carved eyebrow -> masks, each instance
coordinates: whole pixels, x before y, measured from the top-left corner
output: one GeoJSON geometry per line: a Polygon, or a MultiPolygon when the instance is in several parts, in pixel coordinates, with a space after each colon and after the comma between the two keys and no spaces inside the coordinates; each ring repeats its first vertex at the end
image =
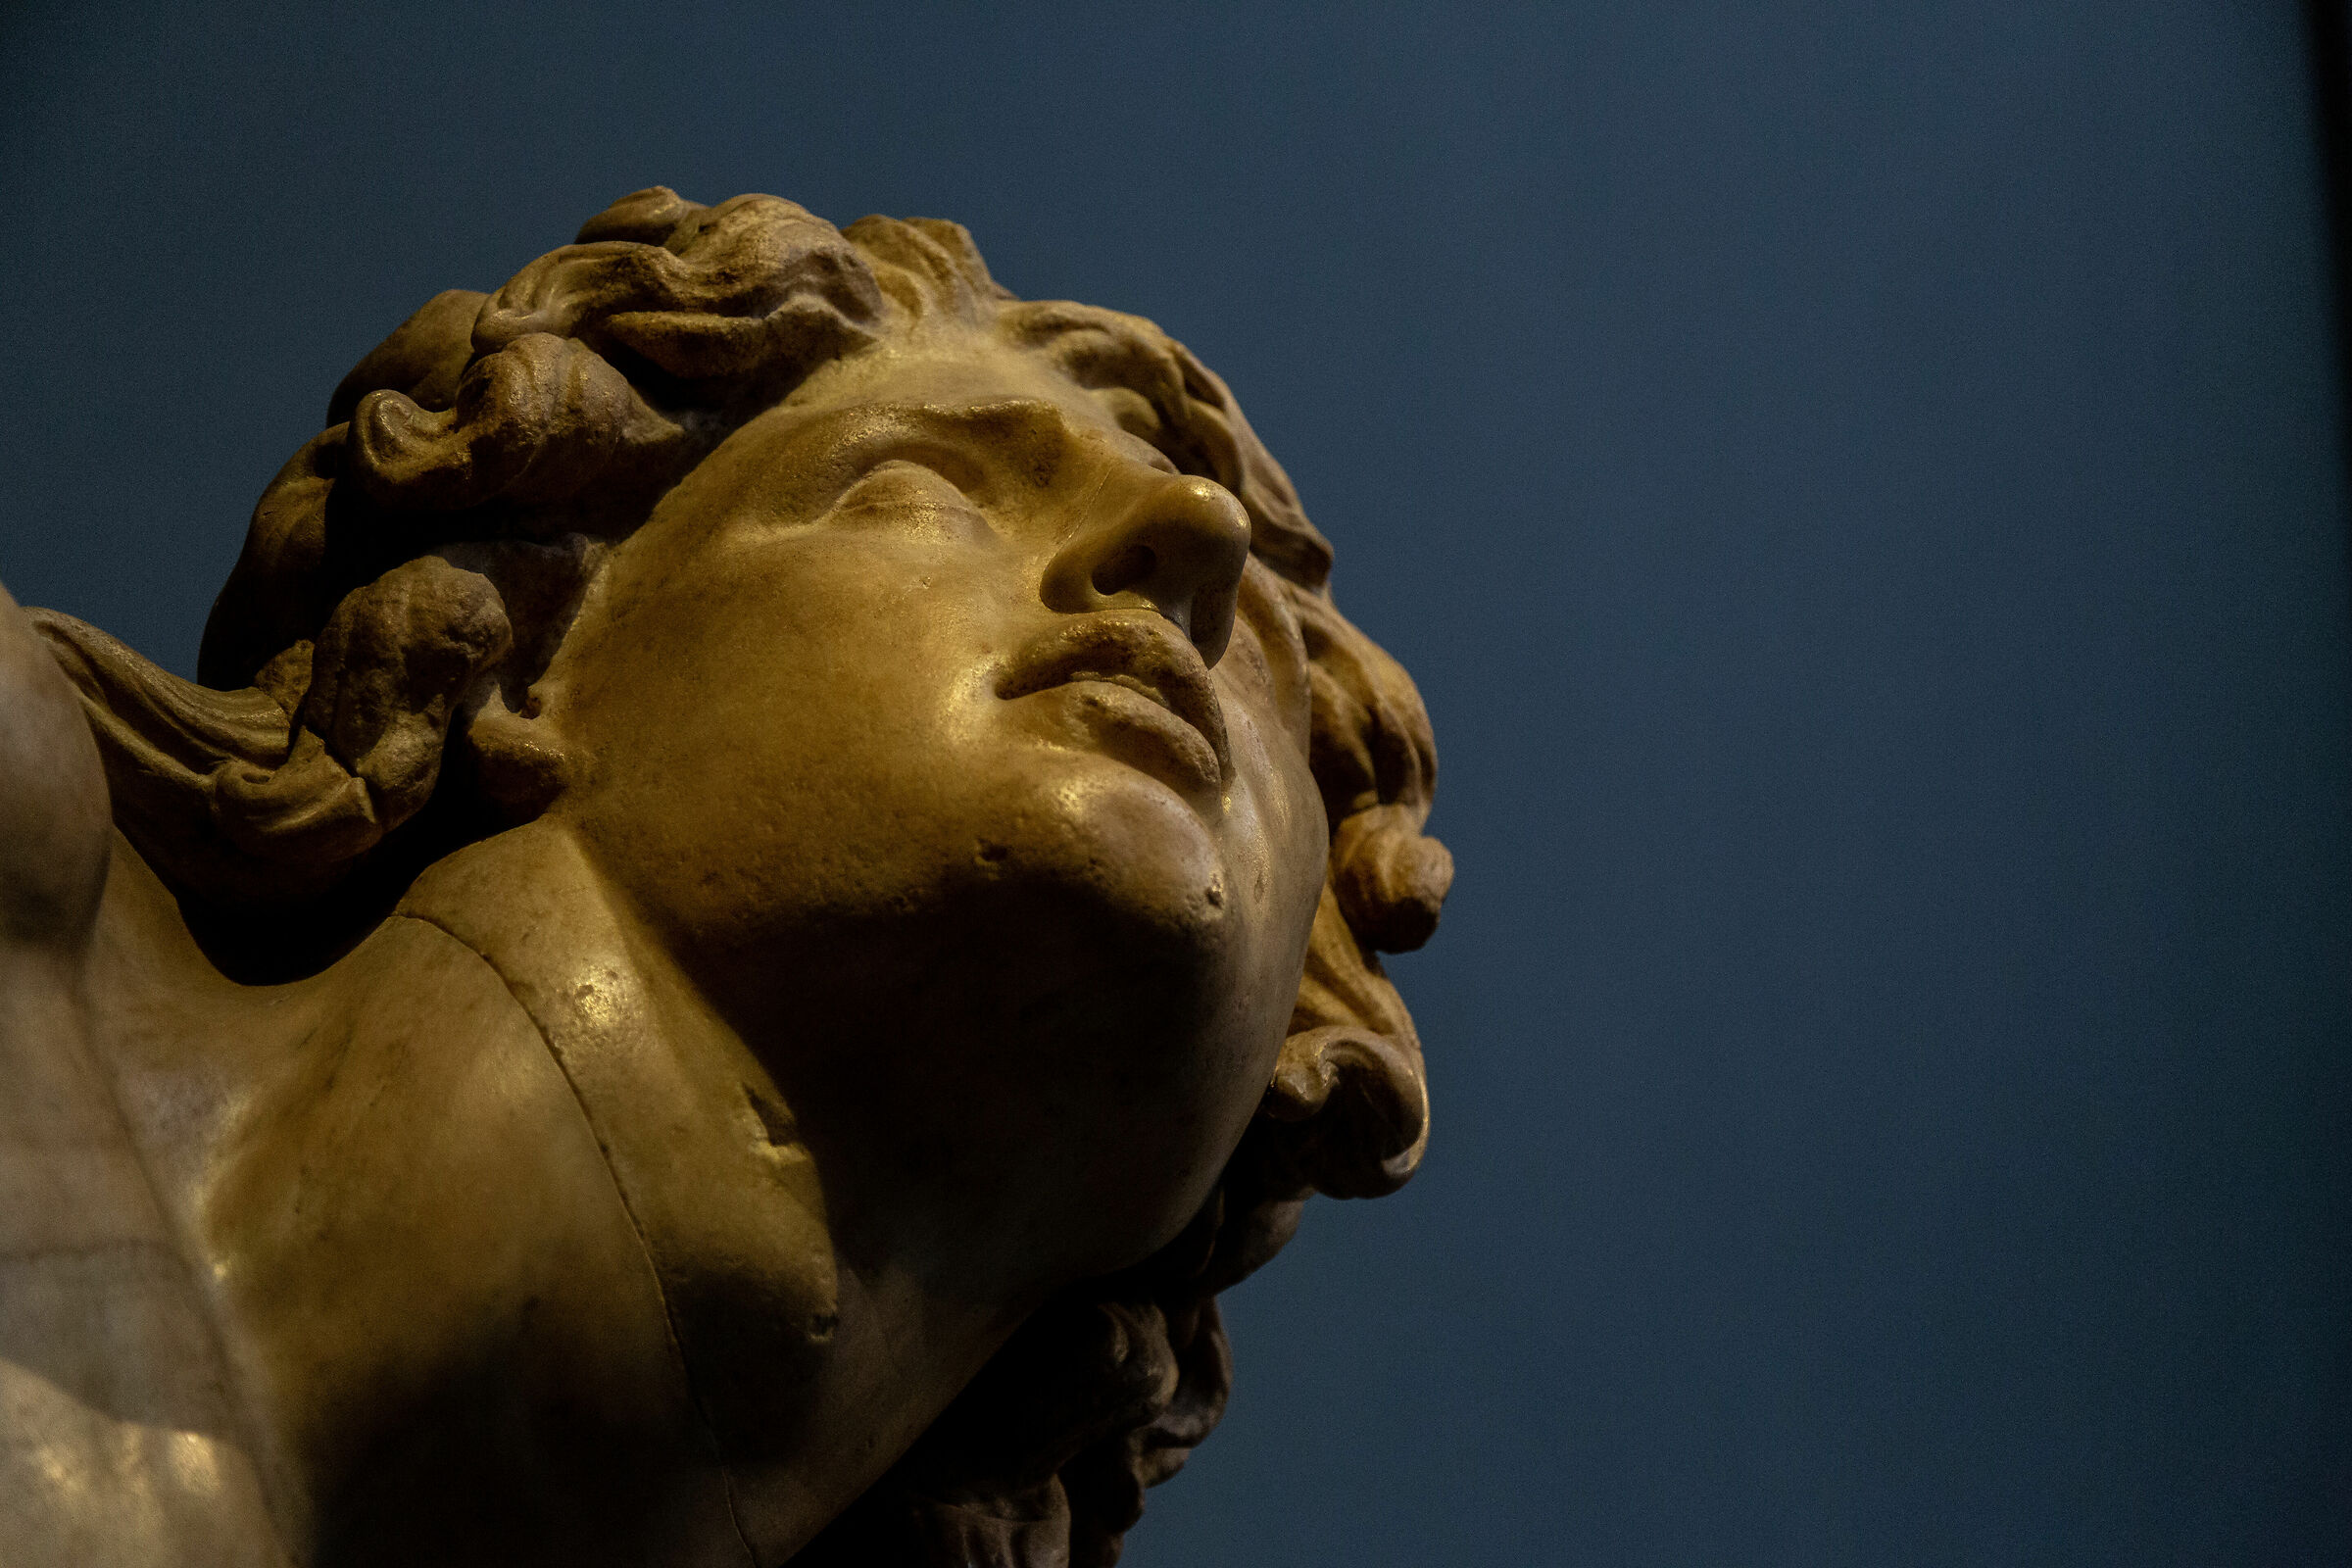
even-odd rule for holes
{"type": "Polygon", "coordinates": [[[929,442],[968,462],[996,470],[1008,470],[1040,488],[1051,482],[1070,438],[1065,419],[1053,404],[1039,399],[1008,399],[970,407],[886,402],[857,404],[822,416],[800,440],[815,440],[831,448],[834,457],[824,465],[845,481],[873,455],[889,456],[893,445],[929,442]]]}
{"type": "MultiPolygon", "coordinates": [[[[844,411],[842,417],[854,427],[872,423],[851,438],[859,445],[910,434],[960,443],[978,441],[994,465],[1012,468],[1040,489],[1051,483],[1076,432],[1065,410],[1042,398],[1012,397],[982,404],[962,406],[878,402],[844,411]]],[[[1114,425],[1100,432],[1127,451],[1129,457],[1171,474],[1183,471],[1167,456],[1146,440],[1114,425]]]]}
{"type": "Polygon", "coordinates": [[[1052,402],[1036,398],[1008,398],[987,403],[967,406],[901,405],[911,417],[937,425],[969,429],[981,434],[1038,438],[1068,438],[1068,421],[1062,410],[1052,402]]]}

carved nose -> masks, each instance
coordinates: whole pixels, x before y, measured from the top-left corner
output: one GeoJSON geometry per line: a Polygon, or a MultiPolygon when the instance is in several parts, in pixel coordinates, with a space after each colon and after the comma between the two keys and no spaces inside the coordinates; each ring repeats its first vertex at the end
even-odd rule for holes
{"type": "Polygon", "coordinates": [[[1048,607],[1069,613],[1139,603],[1148,604],[1181,628],[1210,666],[1220,660],[1229,642],[1241,579],[1249,556],[1250,528],[1247,513],[1228,491],[1206,478],[1153,473],[1128,503],[1089,525],[1059,551],[1047,569],[1042,590],[1048,607]]]}

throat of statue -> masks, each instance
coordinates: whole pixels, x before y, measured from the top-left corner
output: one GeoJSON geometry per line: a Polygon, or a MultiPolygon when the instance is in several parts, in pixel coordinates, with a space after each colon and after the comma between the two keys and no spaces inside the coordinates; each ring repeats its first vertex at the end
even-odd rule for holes
{"type": "Polygon", "coordinates": [[[563,828],[538,822],[473,845],[431,867],[379,928],[324,972],[284,986],[240,987],[206,962],[156,877],[121,839],[97,943],[92,1034],[213,1328],[240,1430],[280,1535],[296,1562],[782,1561],[872,1483],[992,1353],[1020,1313],[1004,1303],[962,1301],[910,1272],[844,1267],[817,1168],[767,1070],[629,916],[563,828]]]}

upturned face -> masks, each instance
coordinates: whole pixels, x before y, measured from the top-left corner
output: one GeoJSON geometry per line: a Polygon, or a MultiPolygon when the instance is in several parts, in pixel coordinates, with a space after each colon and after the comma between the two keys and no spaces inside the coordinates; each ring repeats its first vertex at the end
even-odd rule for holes
{"type": "Polygon", "coordinates": [[[1307,764],[1308,682],[1300,634],[1272,577],[1248,556],[1249,522],[1236,499],[1121,428],[1110,406],[1032,357],[978,336],[889,347],[837,366],[728,438],[618,550],[537,692],[569,757],[571,783],[554,811],[769,1067],[815,1152],[841,1218],[889,1223],[899,1255],[986,1234],[1017,1243],[1038,1289],[1133,1262],[1169,1239],[1202,1200],[1261,1097],[1288,1022],[1324,869],[1326,820],[1307,764]]]}

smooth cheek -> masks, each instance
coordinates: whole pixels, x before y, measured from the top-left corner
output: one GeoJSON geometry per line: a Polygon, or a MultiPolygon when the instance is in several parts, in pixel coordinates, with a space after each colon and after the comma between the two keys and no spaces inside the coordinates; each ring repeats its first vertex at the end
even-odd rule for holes
{"type": "Polygon", "coordinates": [[[1228,810],[1228,859],[1270,932],[1286,934],[1310,922],[1322,876],[1327,833],[1319,795],[1305,760],[1303,746],[1279,723],[1239,703],[1228,703],[1229,726],[1239,783],[1232,793],[1228,810]]]}
{"type": "Polygon", "coordinates": [[[1169,1240],[1195,1215],[1258,1108],[1293,1013],[1312,916],[1321,888],[1324,852],[1321,808],[1302,758],[1291,762],[1292,741],[1279,729],[1265,736],[1229,704],[1228,716],[1238,772],[1216,847],[1203,849],[1199,864],[1219,868],[1231,894],[1192,935],[1213,978],[1193,993],[1213,1000],[1214,1011],[1182,1033],[1191,1050],[1166,1053],[1159,1062],[1166,1079],[1140,1099],[1141,1117],[1122,1134],[1118,1169],[1155,1171],[1151,1212],[1136,1212],[1125,1237],[1130,1252],[1104,1260],[1104,1268],[1131,1264],[1169,1240]]]}
{"type": "Polygon", "coordinates": [[[889,559],[889,553],[798,549],[784,540],[761,548],[706,552],[695,570],[638,592],[620,583],[602,630],[564,696],[591,769],[574,809],[588,818],[613,868],[643,875],[646,900],[696,938],[728,941],[757,936],[743,925],[794,909],[804,917],[905,898],[934,870],[946,847],[936,841],[960,814],[974,780],[954,765],[956,744],[990,695],[980,689],[980,617],[946,590],[956,574],[889,559]]]}
{"type": "Polygon", "coordinates": [[[1235,1137],[1253,1111],[1272,1069],[1294,1008],[1309,932],[1324,879],[1328,835],[1319,795],[1306,762],[1303,743],[1279,721],[1239,700],[1226,705],[1238,774],[1228,807],[1225,860],[1244,899],[1250,932],[1248,972],[1238,977],[1231,996],[1232,1017],[1228,1035],[1241,1058],[1233,1063],[1235,1137]]]}
{"type": "MultiPolygon", "coordinates": [[[[1302,673],[1287,683],[1274,672],[1254,623],[1246,616],[1214,676],[1227,718],[1237,779],[1228,804],[1227,857],[1266,937],[1258,946],[1272,955],[1274,966],[1295,976],[1323,885],[1329,833],[1319,791],[1308,763],[1309,710],[1302,673]]],[[[1286,1021],[1293,996],[1281,999],[1286,1021]]]]}

